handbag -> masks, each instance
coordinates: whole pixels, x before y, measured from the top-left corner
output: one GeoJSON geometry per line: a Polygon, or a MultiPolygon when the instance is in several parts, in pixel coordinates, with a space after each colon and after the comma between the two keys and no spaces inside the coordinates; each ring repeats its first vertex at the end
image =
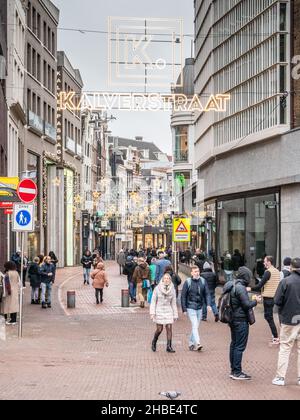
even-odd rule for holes
{"type": "Polygon", "coordinates": [[[150,280],[146,279],[144,279],[142,283],[142,289],[149,289],[151,285],[150,284],[150,280]]]}
{"type": "Polygon", "coordinates": [[[147,299],[147,301],[150,305],[152,299],[153,293],[153,291],[151,287],[148,292],[147,299]]]}

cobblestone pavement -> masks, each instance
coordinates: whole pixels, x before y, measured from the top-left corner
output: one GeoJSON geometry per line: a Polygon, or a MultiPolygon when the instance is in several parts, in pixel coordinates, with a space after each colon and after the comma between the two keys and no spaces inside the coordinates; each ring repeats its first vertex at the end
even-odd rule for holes
{"type": "Polygon", "coordinates": [[[118,266],[108,262],[107,267],[111,286],[105,290],[104,303],[101,307],[95,305],[93,287],[82,286],[82,273],[80,268],[74,268],[59,270],[54,290],[54,300],[52,309],[42,310],[39,306],[29,305],[29,286],[26,290],[26,301],[24,309],[24,336],[22,340],[17,339],[17,327],[8,327],[7,342],[0,341],[0,399],[59,399],[110,400],[115,399],[160,400],[159,391],[177,390],[182,393],[181,398],[189,400],[210,399],[300,399],[300,387],[296,386],[296,350],[292,356],[287,388],[276,388],[271,385],[277,362],[277,349],[268,347],[269,333],[260,308],[257,312],[257,323],[251,330],[250,342],[244,359],[245,371],[253,374],[253,381],[248,383],[235,383],[228,378],[228,356],[229,332],[226,326],[214,323],[211,314],[209,322],[201,324],[202,341],[205,348],[203,353],[189,352],[187,348],[187,337],[190,329],[189,322],[181,316],[174,328],[174,345],[177,354],[167,354],[165,350],[166,340],[164,334],[159,342],[157,354],[152,353],[150,347],[154,326],[149,319],[148,310],[137,308],[128,309],[120,308],[120,290],[126,286],[126,278],[118,276],[118,266]],[[66,291],[75,289],[77,294],[77,308],[73,311],[61,307],[60,301],[65,305],[66,291]]]}

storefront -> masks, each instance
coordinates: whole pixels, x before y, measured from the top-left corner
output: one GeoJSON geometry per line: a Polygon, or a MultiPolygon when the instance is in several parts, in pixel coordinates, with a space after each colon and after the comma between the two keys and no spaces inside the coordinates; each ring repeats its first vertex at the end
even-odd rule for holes
{"type": "Polygon", "coordinates": [[[236,249],[241,254],[246,265],[252,270],[255,268],[257,260],[261,259],[266,255],[272,255],[275,259],[275,264],[280,265],[281,256],[280,253],[280,195],[279,190],[265,190],[252,193],[248,193],[219,198],[215,201],[208,202],[205,206],[206,216],[201,237],[201,247],[210,255],[215,257],[219,263],[226,254],[233,255],[236,249]]]}
{"type": "Polygon", "coordinates": [[[145,228],[139,228],[134,231],[134,249],[138,249],[141,247],[146,249],[149,248],[166,248],[170,245],[172,240],[171,237],[171,233],[166,229],[154,228],[150,226],[146,226],[145,228]]]}

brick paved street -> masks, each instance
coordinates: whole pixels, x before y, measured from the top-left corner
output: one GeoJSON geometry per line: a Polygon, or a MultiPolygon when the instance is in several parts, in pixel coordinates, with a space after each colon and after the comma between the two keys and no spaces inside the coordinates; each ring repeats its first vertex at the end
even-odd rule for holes
{"type": "Polygon", "coordinates": [[[148,311],[137,308],[126,309],[120,308],[120,289],[126,287],[126,278],[119,278],[117,265],[107,264],[111,286],[105,290],[104,305],[97,307],[94,302],[94,293],[92,287],[82,286],[82,273],[80,268],[72,268],[59,271],[54,291],[54,303],[52,309],[43,310],[29,304],[29,286],[26,290],[26,297],[24,325],[24,337],[20,342],[17,338],[17,327],[9,327],[7,342],[0,342],[0,399],[135,399],[160,400],[158,393],[163,390],[179,390],[183,399],[300,399],[300,389],[296,384],[296,350],[293,354],[287,388],[275,388],[270,384],[275,372],[277,357],[277,349],[268,348],[269,332],[261,313],[261,308],[257,312],[258,323],[251,330],[250,342],[245,357],[244,369],[253,375],[253,381],[249,383],[234,383],[228,377],[228,364],[227,357],[229,338],[228,327],[211,321],[202,325],[202,340],[206,350],[201,354],[189,352],[187,348],[187,337],[190,328],[188,321],[181,316],[174,329],[174,345],[177,354],[166,354],[165,349],[165,335],[161,339],[156,355],[150,351],[150,344],[154,327],[149,318],[148,311]],[[66,290],[77,290],[77,308],[73,311],[61,307],[59,300],[65,305],[66,299],[66,290]]]}

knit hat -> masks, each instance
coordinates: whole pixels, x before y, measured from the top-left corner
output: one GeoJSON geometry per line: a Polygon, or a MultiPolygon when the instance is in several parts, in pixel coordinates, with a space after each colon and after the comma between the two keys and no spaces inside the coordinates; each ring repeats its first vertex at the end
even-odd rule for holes
{"type": "Polygon", "coordinates": [[[211,269],[211,264],[210,266],[209,262],[205,262],[203,266],[203,269],[206,270],[211,269]]]}

